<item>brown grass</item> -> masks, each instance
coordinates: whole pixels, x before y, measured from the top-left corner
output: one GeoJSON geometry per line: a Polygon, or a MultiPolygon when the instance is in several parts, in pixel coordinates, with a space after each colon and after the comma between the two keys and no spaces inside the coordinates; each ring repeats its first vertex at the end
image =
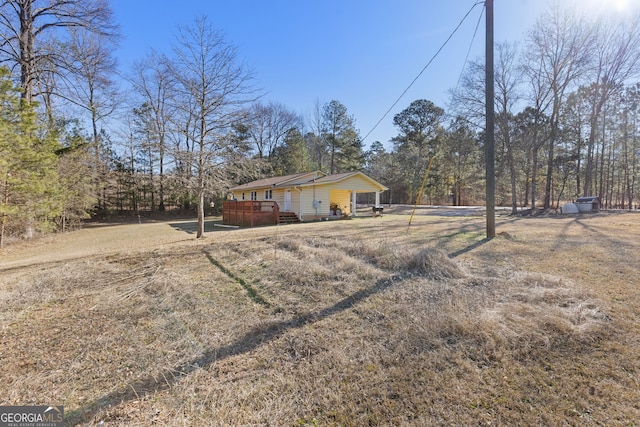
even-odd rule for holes
{"type": "Polygon", "coordinates": [[[63,404],[69,425],[204,425],[341,426],[500,425],[635,425],[640,417],[640,296],[637,291],[637,267],[640,263],[640,215],[603,213],[589,217],[498,218],[498,238],[483,240],[484,218],[418,216],[407,234],[407,216],[398,215],[329,223],[210,232],[204,241],[194,241],[188,223],[128,225],[85,230],[5,252],[0,263],[0,404],[63,404]]]}

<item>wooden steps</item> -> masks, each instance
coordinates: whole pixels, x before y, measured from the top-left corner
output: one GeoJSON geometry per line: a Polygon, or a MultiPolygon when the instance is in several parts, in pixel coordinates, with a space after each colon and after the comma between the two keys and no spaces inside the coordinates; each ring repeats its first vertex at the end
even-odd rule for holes
{"type": "Polygon", "coordinates": [[[299,223],[300,221],[297,215],[293,212],[284,211],[280,211],[279,214],[279,224],[286,224],[299,223]]]}

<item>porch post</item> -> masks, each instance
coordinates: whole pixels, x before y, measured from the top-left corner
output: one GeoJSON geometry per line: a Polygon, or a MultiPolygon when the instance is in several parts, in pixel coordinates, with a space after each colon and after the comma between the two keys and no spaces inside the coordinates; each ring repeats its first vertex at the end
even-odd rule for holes
{"type": "Polygon", "coordinates": [[[381,192],[377,191],[375,193],[375,205],[376,207],[380,205],[380,193],[381,192]]]}
{"type": "Polygon", "coordinates": [[[356,197],[357,193],[354,189],[354,191],[352,191],[352,210],[351,215],[355,217],[356,215],[356,202],[357,198],[356,197]]]}

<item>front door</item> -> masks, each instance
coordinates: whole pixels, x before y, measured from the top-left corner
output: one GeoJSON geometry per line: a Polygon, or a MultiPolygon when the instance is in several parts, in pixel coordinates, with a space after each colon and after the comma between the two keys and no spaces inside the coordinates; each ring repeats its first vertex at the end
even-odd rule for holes
{"type": "Polygon", "coordinates": [[[292,191],[288,190],[284,193],[284,211],[291,211],[291,192],[292,191]]]}

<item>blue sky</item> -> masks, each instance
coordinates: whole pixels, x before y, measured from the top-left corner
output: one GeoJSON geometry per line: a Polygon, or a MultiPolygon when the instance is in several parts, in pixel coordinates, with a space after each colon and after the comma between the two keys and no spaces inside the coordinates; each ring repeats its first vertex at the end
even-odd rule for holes
{"type": "MultiPolygon", "coordinates": [[[[340,101],[354,117],[361,136],[365,136],[424,67],[477,0],[225,0],[112,0],[113,11],[124,37],[116,53],[122,72],[126,74],[134,61],[141,59],[152,48],[161,52],[168,52],[175,39],[177,25],[192,25],[198,16],[206,15],[213,25],[224,32],[228,40],[238,48],[239,57],[255,71],[257,86],[265,92],[263,100],[280,102],[306,118],[311,116],[316,103],[322,105],[334,99],[340,101]]],[[[484,14],[474,40],[473,34],[483,9],[481,4],[475,7],[463,25],[445,48],[397,105],[365,141],[366,148],[377,139],[389,147],[388,141],[398,133],[392,123],[393,115],[405,109],[413,100],[425,98],[446,109],[448,102],[448,91],[456,86],[468,50],[471,45],[470,61],[484,56],[484,14]]],[[[521,41],[540,14],[547,8],[548,0],[494,0],[496,41],[521,41]]],[[[617,13],[627,13],[638,6],[639,0],[563,0],[563,2],[580,4],[580,10],[592,13],[602,13],[605,7],[617,13]]]]}

